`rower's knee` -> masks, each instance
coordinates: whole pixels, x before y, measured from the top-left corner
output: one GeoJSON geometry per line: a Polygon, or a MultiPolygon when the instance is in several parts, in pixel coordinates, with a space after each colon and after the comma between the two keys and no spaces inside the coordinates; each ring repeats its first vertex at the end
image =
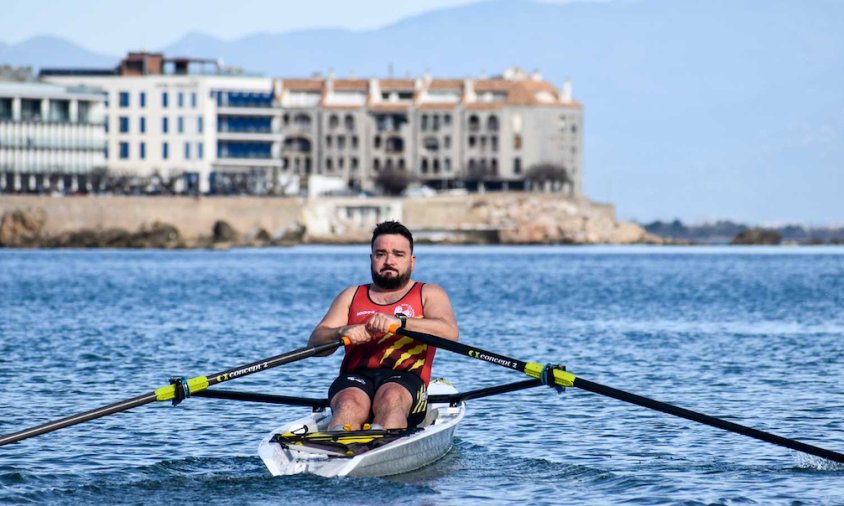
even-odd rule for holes
{"type": "Polygon", "coordinates": [[[377,392],[374,401],[374,407],[377,411],[379,408],[394,409],[409,409],[412,402],[412,397],[406,388],[396,383],[385,383],[377,392]]]}
{"type": "Polygon", "coordinates": [[[347,388],[337,393],[330,401],[332,412],[336,418],[339,413],[346,418],[360,419],[362,422],[367,418],[370,410],[370,401],[368,395],[360,389],[354,388],[347,388]]]}

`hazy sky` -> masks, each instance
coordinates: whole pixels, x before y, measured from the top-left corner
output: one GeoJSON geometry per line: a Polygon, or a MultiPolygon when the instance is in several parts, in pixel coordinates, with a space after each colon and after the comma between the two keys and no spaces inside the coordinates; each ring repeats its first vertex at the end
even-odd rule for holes
{"type": "Polygon", "coordinates": [[[220,38],[229,39],[259,32],[281,32],[313,28],[337,27],[359,30],[381,27],[405,17],[445,7],[473,3],[479,0],[313,0],[308,2],[284,0],[151,0],[139,1],[83,0],[64,1],[54,0],[0,0],[0,41],[11,44],[39,35],[50,35],[66,38],[88,49],[107,54],[122,54],[127,50],[148,49],[152,50],[165,46],[191,31],[200,31],[220,38]]]}

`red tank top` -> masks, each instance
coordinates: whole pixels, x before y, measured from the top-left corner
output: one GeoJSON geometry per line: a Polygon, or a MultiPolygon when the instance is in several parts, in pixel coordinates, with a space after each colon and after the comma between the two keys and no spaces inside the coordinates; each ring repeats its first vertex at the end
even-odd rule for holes
{"type": "MultiPolygon", "coordinates": [[[[432,363],[436,349],[406,336],[392,335],[374,339],[368,343],[361,345],[346,345],[345,356],[341,366],[341,373],[364,369],[387,368],[399,371],[406,371],[420,376],[427,386],[430,380],[432,363]]],[[[349,309],[348,325],[364,324],[372,314],[376,312],[392,315],[403,313],[409,318],[423,318],[422,289],[424,283],[416,282],[401,299],[391,304],[384,305],[373,302],[369,296],[370,285],[361,285],[357,288],[349,309]]]]}

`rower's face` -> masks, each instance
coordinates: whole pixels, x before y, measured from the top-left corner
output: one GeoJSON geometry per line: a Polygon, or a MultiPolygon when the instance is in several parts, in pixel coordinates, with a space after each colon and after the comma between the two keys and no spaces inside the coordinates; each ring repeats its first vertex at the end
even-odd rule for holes
{"type": "Polygon", "coordinates": [[[384,234],[378,236],[373,244],[371,256],[371,265],[373,280],[376,284],[385,288],[397,288],[404,285],[409,279],[415,265],[415,258],[410,251],[410,242],[403,236],[396,234],[384,234]]]}

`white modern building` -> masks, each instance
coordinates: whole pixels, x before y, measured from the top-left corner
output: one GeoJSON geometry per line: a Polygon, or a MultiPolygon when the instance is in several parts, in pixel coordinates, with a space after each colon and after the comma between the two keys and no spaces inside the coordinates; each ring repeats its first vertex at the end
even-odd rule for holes
{"type": "Polygon", "coordinates": [[[17,78],[13,80],[0,80],[0,193],[23,192],[37,192],[41,193],[90,191],[106,167],[104,152],[105,144],[104,116],[105,110],[105,93],[95,89],[47,84],[17,78]]]}
{"type": "MultiPolygon", "coordinates": [[[[274,108],[272,79],[225,71],[216,61],[184,58],[166,59],[161,54],[131,53],[116,70],[96,71],[81,69],[46,69],[41,72],[42,79],[58,84],[96,86],[105,90],[108,96],[107,131],[107,162],[110,175],[136,179],[131,186],[172,185],[171,190],[206,193],[212,191],[216,179],[253,174],[263,177],[280,166],[279,110],[274,108]]],[[[249,188],[250,192],[262,193],[261,189],[249,188]]]]}

